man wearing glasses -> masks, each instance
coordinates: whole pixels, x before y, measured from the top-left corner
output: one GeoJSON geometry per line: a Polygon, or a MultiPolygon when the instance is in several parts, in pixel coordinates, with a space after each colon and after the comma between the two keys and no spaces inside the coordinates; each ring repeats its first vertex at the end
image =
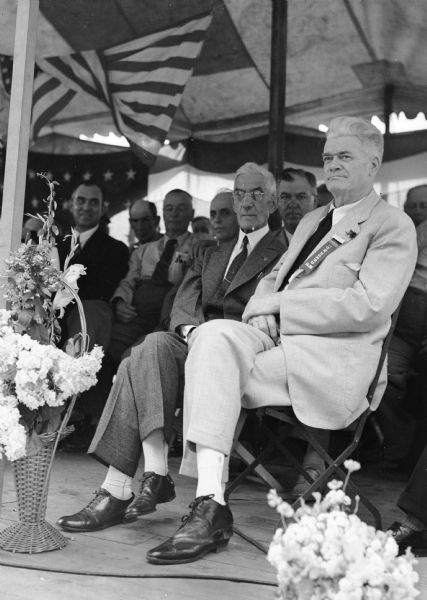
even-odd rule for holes
{"type": "Polygon", "coordinates": [[[62,517],[57,524],[68,531],[94,531],[145,515],[156,510],[156,505],[172,500],[175,496],[174,484],[168,473],[168,448],[173,427],[175,410],[181,401],[185,362],[194,332],[206,321],[217,323],[224,320],[240,322],[243,310],[261,278],[271,270],[287,246],[280,232],[270,232],[267,219],[275,207],[275,181],[272,174],[253,163],[246,163],[237,171],[233,195],[228,191],[218,194],[212,203],[212,221],[217,234],[224,241],[207,247],[190,267],[178,291],[172,310],[169,332],[149,333],[144,342],[133,348],[131,355],[122,362],[89,451],[110,467],[100,490],[88,506],[74,515],[62,517]],[[142,453],[144,457],[144,473],[137,498],[133,495],[132,482],[142,453]],[[239,228],[231,240],[225,238],[230,209],[235,211],[239,228]]]}
{"type": "MultiPolygon", "coordinates": [[[[366,395],[376,370],[384,339],[390,327],[392,313],[396,310],[412,275],[417,255],[415,229],[409,217],[380,198],[372,186],[382,160],[383,140],[381,133],[368,121],[354,117],[338,117],[330,123],[323,155],[326,183],[334,198],[332,203],[308,213],[301,221],[286,252],[271,272],[261,280],[246,306],[241,322],[226,320],[204,323],[191,334],[185,373],[184,408],[184,451],[180,474],[197,477],[197,489],[190,513],[174,535],[147,553],[147,561],[156,564],[176,564],[194,561],[227,545],[233,533],[233,517],[224,497],[224,483],[228,478],[226,457],[231,453],[234,433],[241,409],[273,405],[291,406],[299,420],[310,427],[322,430],[341,429],[353,422],[367,407],[366,395]]],[[[250,227],[250,208],[245,209],[246,199],[263,190],[255,177],[235,180],[240,209],[248,213],[248,231],[250,227]]],[[[384,369],[373,403],[374,410],[384,390],[386,374],[384,369]]]]}

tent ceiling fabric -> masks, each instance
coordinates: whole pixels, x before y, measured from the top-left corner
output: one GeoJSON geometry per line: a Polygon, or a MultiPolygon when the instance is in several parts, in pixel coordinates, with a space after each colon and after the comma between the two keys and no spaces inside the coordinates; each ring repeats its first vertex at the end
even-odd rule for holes
{"type": "MultiPolygon", "coordinates": [[[[268,134],[271,22],[272,0],[89,0],[41,0],[37,54],[46,57],[95,48],[103,49],[169,26],[212,9],[213,19],[193,75],[187,85],[169,135],[172,141],[192,139],[209,142],[236,142],[268,134]]],[[[410,118],[426,108],[427,86],[427,1],[421,0],[288,0],[288,40],[286,114],[287,128],[300,127],[315,129],[338,114],[383,115],[385,85],[392,86],[392,111],[404,111],[410,118]]],[[[70,135],[104,133],[115,129],[110,116],[97,101],[77,97],[43,132],[70,135]]],[[[0,53],[12,54],[16,0],[0,0],[2,23],[0,45],[0,53]]]]}

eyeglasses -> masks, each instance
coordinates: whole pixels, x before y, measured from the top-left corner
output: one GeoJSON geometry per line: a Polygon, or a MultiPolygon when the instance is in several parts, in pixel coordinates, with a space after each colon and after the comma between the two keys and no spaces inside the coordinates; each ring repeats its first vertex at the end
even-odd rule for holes
{"type": "Polygon", "coordinates": [[[234,200],[241,203],[248,194],[254,203],[262,201],[265,195],[264,191],[257,189],[249,191],[240,189],[235,189],[233,192],[233,196],[234,200]]]}

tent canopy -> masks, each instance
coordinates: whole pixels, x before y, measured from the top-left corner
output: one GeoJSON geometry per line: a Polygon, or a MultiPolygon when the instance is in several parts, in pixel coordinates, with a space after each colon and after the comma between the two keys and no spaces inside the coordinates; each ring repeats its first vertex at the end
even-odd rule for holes
{"type": "MultiPolygon", "coordinates": [[[[55,56],[90,49],[103,49],[166,28],[210,10],[214,14],[204,46],[175,117],[169,136],[172,141],[193,140],[200,142],[238,142],[268,135],[271,25],[272,0],[89,0],[40,0],[40,11],[37,51],[39,57],[55,56]]],[[[427,93],[427,6],[425,0],[293,0],[288,0],[288,31],[286,87],[286,128],[291,133],[314,133],[320,123],[327,123],[334,115],[349,114],[368,117],[375,114],[383,117],[386,103],[392,111],[404,111],[409,118],[424,110],[427,93]]],[[[115,130],[111,116],[100,103],[81,94],[44,129],[43,134],[58,133],[76,137],[80,134],[107,133],[115,130]]],[[[12,54],[17,0],[2,0],[1,19],[0,54],[12,54]]],[[[420,151],[415,143],[412,152],[420,151]]]]}

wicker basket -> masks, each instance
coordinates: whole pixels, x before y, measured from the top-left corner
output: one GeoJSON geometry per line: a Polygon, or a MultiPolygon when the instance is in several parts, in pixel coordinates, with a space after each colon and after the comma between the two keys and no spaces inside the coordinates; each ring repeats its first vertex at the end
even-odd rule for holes
{"type": "MultiPolygon", "coordinates": [[[[24,457],[13,462],[13,466],[20,522],[12,525],[0,532],[0,548],[11,552],[38,553],[63,548],[67,543],[66,538],[56,529],[45,520],[50,468],[58,432],[39,435],[42,447],[35,455],[24,457]]],[[[70,432],[73,428],[69,428],[60,436],[62,437],[70,432]]]]}
{"type": "MultiPolygon", "coordinates": [[[[55,454],[59,441],[73,431],[74,427],[66,427],[76,400],[76,396],[72,397],[64,416],[58,432],[40,434],[41,448],[36,454],[24,457],[13,462],[14,475],[20,521],[0,532],[0,548],[7,551],[25,553],[39,553],[64,548],[68,542],[66,538],[54,527],[45,520],[47,497],[51,471],[55,454]]],[[[81,324],[81,341],[78,354],[82,355],[87,351],[88,343],[86,321],[83,307],[79,298],[72,288],[64,282],[77,303],[81,324]]]]}

